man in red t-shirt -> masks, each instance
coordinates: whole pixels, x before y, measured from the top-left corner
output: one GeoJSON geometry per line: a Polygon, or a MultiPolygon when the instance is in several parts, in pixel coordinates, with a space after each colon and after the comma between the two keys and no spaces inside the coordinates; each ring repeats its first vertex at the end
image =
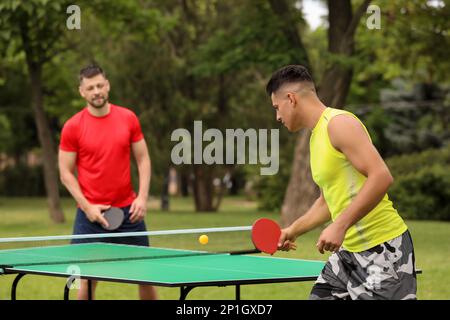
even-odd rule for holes
{"type": "MultiPolygon", "coordinates": [[[[80,95],[87,101],[87,107],[76,114],[66,122],[62,130],[59,151],[59,166],[61,180],[74,198],[78,205],[74,226],[74,234],[87,234],[111,232],[104,229],[109,225],[101,213],[112,206],[122,208],[125,214],[124,223],[114,232],[146,231],[144,219],[146,214],[151,172],[151,163],[146,143],[137,117],[131,110],[111,104],[108,100],[110,85],[102,69],[96,65],[91,65],[81,70],[79,78],[80,82],[79,89],[80,95]],[[139,192],[136,196],[132,186],[130,170],[130,153],[132,153],[136,161],[139,173],[139,192]]],[[[118,238],[100,238],[104,241],[124,244],[148,246],[148,237],[122,237],[118,238]]],[[[146,285],[139,285],[140,299],[156,299],[157,295],[154,287],[146,285]]],[[[88,295],[87,281],[82,280],[77,299],[87,299],[88,295]]],[[[71,242],[76,243],[94,241],[98,243],[99,239],[78,239],[71,242]]],[[[93,294],[97,283],[93,282],[92,292],[93,294]]]]}

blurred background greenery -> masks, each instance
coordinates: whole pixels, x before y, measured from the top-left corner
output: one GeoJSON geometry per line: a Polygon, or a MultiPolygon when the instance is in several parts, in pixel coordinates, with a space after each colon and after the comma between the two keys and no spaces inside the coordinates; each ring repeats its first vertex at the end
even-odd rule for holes
{"type": "MultiPolygon", "coordinates": [[[[290,134],[277,123],[264,87],[273,71],[287,64],[303,64],[309,68],[317,85],[319,95],[326,105],[352,111],[366,124],[375,145],[391,170],[395,181],[388,193],[400,214],[420,230],[433,237],[434,222],[417,222],[412,220],[443,220],[441,240],[447,236],[450,217],[450,127],[450,2],[446,0],[342,0],[338,1],[306,0],[139,0],[94,1],[4,0],[0,4],[0,166],[0,209],[4,215],[13,210],[15,201],[28,203],[10,224],[6,218],[0,222],[0,237],[32,234],[26,226],[34,221],[34,205],[41,206],[40,220],[46,217],[51,228],[32,229],[51,234],[71,230],[66,225],[73,220],[73,205],[67,205],[69,195],[58,179],[56,158],[61,130],[65,121],[86,105],[78,93],[78,71],[94,61],[103,67],[111,84],[110,102],[132,109],[139,117],[152,159],[152,180],[150,193],[159,213],[151,226],[171,227],[158,224],[157,220],[174,215],[180,200],[201,218],[207,212],[205,223],[213,225],[224,221],[223,202],[240,196],[261,211],[285,225],[305,212],[318,193],[309,176],[307,133],[290,134]],[[176,128],[185,128],[192,132],[194,120],[202,120],[203,130],[216,127],[223,132],[228,128],[280,129],[279,172],[271,176],[260,176],[258,165],[174,165],[169,159],[174,144],[169,137],[176,128]],[[69,29],[67,23],[75,11],[66,11],[73,3],[79,7],[80,29],[69,29]],[[379,28],[370,28],[369,21],[379,8],[379,28]],[[314,25],[309,18],[319,12],[314,25]]],[[[240,223],[240,215],[232,215],[231,225],[240,223]]],[[[189,228],[198,225],[200,220],[189,218],[189,228]]],[[[133,164],[133,181],[137,187],[137,171],[133,164]]],[[[256,217],[247,211],[237,211],[245,217],[256,217]]],[[[424,235],[416,242],[433,240],[424,235]]],[[[429,294],[423,298],[442,297],[429,294]]],[[[424,248],[418,253],[428,254],[424,248]]]]}
{"type": "MultiPolygon", "coordinates": [[[[178,128],[193,129],[193,120],[202,120],[204,128],[236,128],[279,129],[263,87],[274,70],[289,63],[301,63],[310,68],[322,98],[331,106],[344,108],[355,113],[364,121],[380,154],[387,160],[396,181],[391,192],[402,215],[417,219],[450,219],[448,207],[449,183],[449,110],[450,106],[449,37],[450,5],[445,1],[269,1],[175,1],[79,1],[80,29],[69,30],[65,22],[71,15],[65,11],[72,2],[39,0],[25,1],[9,0],[1,3],[0,54],[0,194],[7,196],[46,196],[51,199],[50,216],[57,223],[66,219],[58,201],[69,194],[57,179],[56,155],[60,132],[65,121],[85,105],[77,90],[77,73],[86,64],[97,62],[104,68],[112,85],[110,101],[133,110],[139,116],[150,151],[153,167],[151,194],[169,200],[169,185],[175,181],[177,187],[170,195],[193,196],[197,211],[217,211],[222,195],[244,194],[259,203],[261,209],[280,210],[284,200],[311,203],[315,196],[313,191],[298,195],[287,192],[288,184],[300,176],[291,166],[301,156],[293,151],[299,143],[296,136],[280,129],[280,171],[274,176],[261,176],[256,165],[174,165],[170,163],[171,133],[178,128]],[[369,4],[380,8],[380,29],[368,28],[369,11],[364,10],[369,4]],[[344,52],[336,41],[349,40],[335,33],[352,31],[351,44],[344,52]],[[313,27],[307,19],[318,7],[323,14],[313,27]],[[347,83],[336,91],[326,83],[332,80],[347,83]],[[197,190],[213,190],[203,194],[197,190]]],[[[311,180],[304,180],[303,185],[312,185],[311,180]]],[[[133,178],[136,183],[137,172],[134,167],[133,178]]],[[[306,162],[300,170],[309,170],[306,162]]],[[[309,152],[304,146],[301,154],[309,152]]]]}

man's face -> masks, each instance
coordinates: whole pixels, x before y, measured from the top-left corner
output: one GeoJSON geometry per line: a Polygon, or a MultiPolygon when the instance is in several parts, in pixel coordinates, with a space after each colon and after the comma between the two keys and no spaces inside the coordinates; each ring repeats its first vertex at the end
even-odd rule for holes
{"type": "Polygon", "coordinates": [[[101,73],[91,78],[83,78],[79,87],[79,91],[81,96],[88,102],[88,104],[95,108],[102,108],[108,101],[108,96],[110,88],[109,82],[101,73]]]}
{"type": "Polygon", "coordinates": [[[293,93],[288,93],[283,91],[279,92],[272,93],[271,98],[273,107],[276,112],[276,120],[282,123],[289,131],[293,132],[297,130],[294,125],[294,110],[295,98],[293,101],[293,93]]]}

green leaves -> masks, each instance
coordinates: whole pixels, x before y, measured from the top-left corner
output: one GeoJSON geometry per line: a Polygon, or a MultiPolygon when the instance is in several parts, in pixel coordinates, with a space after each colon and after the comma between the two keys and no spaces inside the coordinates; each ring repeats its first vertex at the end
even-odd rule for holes
{"type": "Polygon", "coordinates": [[[448,72],[444,71],[449,69],[450,26],[450,6],[432,6],[423,1],[402,1],[380,1],[376,4],[382,9],[382,19],[381,30],[370,30],[366,28],[360,28],[357,37],[357,43],[361,50],[360,57],[364,63],[373,65],[371,73],[380,73],[384,79],[390,80],[396,77],[413,78],[418,81],[450,81],[448,72]]]}
{"type": "Polygon", "coordinates": [[[391,172],[394,177],[394,184],[389,191],[389,195],[393,200],[395,205],[402,217],[412,219],[445,220],[450,221],[450,206],[448,200],[450,196],[450,147],[438,149],[433,149],[422,152],[390,158],[387,163],[391,172]]]}
{"type": "Polygon", "coordinates": [[[12,135],[10,122],[8,118],[4,115],[0,114],[0,152],[4,152],[5,147],[11,142],[9,142],[12,135]]]}
{"type": "Polygon", "coordinates": [[[402,217],[409,219],[432,220],[437,220],[450,221],[450,206],[448,202],[450,195],[450,166],[443,166],[435,165],[431,167],[418,169],[414,172],[407,175],[397,177],[395,183],[390,191],[392,198],[402,217]]]}

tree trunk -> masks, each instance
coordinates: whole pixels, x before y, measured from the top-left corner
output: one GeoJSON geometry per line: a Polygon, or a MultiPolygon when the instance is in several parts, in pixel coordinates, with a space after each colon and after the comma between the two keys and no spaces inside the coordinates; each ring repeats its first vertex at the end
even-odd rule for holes
{"type": "Polygon", "coordinates": [[[179,173],[180,178],[179,183],[180,193],[182,197],[187,197],[189,196],[189,192],[190,180],[189,178],[190,174],[189,173],[182,169],[179,173]]]}
{"type": "MultiPolygon", "coordinates": [[[[281,211],[281,222],[283,226],[287,226],[305,213],[319,195],[317,186],[312,181],[309,160],[309,139],[310,133],[303,130],[299,135],[296,144],[292,168],[291,177],[287,188],[281,211]]],[[[331,53],[338,54],[345,56],[352,56],[354,51],[354,35],[359,21],[371,0],[365,0],[355,12],[355,15],[352,14],[351,0],[328,0],[329,16],[329,28],[328,32],[329,50],[331,53]]],[[[331,107],[342,107],[348,94],[352,78],[352,67],[334,63],[331,67],[326,70],[321,83],[318,87],[318,94],[324,104],[331,107]]],[[[297,48],[303,43],[299,40],[295,40],[290,42],[294,48],[297,48]]],[[[288,8],[285,13],[281,11],[277,13],[280,17],[285,16],[287,22],[289,17],[288,8]]],[[[300,57],[304,57],[304,47],[300,52],[300,57]]],[[[287,39],[292,39],[292,32],[287,37],[287,39]]],[[[300,40],[300,36],[296,33],[297,36],[300,40]]]]}
{"type": "Polygon", "coordinates": [[[294,154],[294,160],[292,165],[291,174],[281,210],[281,226],[287,226],[297,219],[301,215],[307,211],[313,202],[318,197],[319,193],[317,186],[313,183],[310,167],[309,140],[310,134],[307,130],[303,130],[298,134],[294,154]]]}
{"type": "Polygon", "coordinates": [[[212,178],[210,170],[203,165],[193,165],[194,174],[193,189],[196,211],[199,212],[211,212],[215,211],[213,205],[213,187],[212,178]]]}
{"type": "Polygon", "coordinates": [[[269,3],[273,12],[280,20],[282,27],[282,31],[284,35],[290,44],[296,51],[297,55],[292,63],[296,64],[300,63],[307,68],[310,69],[310,64],[308,55],[301,38],[298,33],[297,27],[297,23],[290,12],[294,10],[290,6],[286,0],[269,0],[269,3]]]}
{"type": "Polygon", "coordinates": [[[49,57],[45,57],[45,51],[39,47],[39,42],[31,39],[29,33],[29,28],[27,24],[28,16],[22,16],[19,22],[19,27],[30,79],[31,89],[31,103],[34,115],[35,122],[37,129],[39,142],[42,148],[44,173],[44,179],[46,190],[50,216],[51,220],[57,223],[61,223],[65,222],[65,217],[60,205],[59,184],[57,165],[56,152],[52,138],[50,127],[44,111],[42,77],[42,67],[45,62],[49,60],[49,57]]]}
{"type": "MultiPolygon", "coordinates": [[[[353,17],[351,0],[340,0],[338,1],[328,0],[329,16],[328,45],[328,51],[333,54],[348,57],[354,56],[354,36],[357,24],[368,5],[369,1],[365,1],[353,17]]],[[[321,100],[325,105],[335,108],[342,108],[344,104],[349,91],[353,73],[353,68],[351,64],[347,65],[338,63],[333,63],[325,72],[319,87],[318,88],[318,93],[321,100]]]]}
{"type": "Polygon", "coordinates": [[[41,73],[41,67],[33,64],[28,65],[31,83],[31,90],[32,108],[34,113],[35,121],[38,133],[38,137],[42,148],[44,173],[44,178],[47,195],[47,199],[49,210],[51,220],[56,223],[61,223],[65,222],[65,217],[60,205],[60,198],[59,191],[56,154],[47,118],[46,117],[43,106],[43,99],[41,73]]]}
{"type": "Polygon", "coordinates": [[[163,182],[161,193],[161,202],[160,206],[162,211],[169,211],[170,205],[169,189],[170,175],[170,169],[167,169],[165,172],[165,176],[163,182]]]}
{"type": "MultiPolygon", "coordinates": [[[[294,155],[290,179],[285,194],[281,211],[281,225],[286,226],[288,225],[307,210],[316,196],[317,193],[315,185],[312,180],[309,163],[309,150],[307,141],[309,141],[309,133],[303,130],[298,135],[294,155]]],[[[296,61],[291,63],[300,64],[311,70],[308,54],[297,29],[297,24],[292,17],[290,4],[284,0],[268,0],[273,12],[280,20],[282,24],[282,32],[291,45],[296,51],[297,54],[296,61]]]]}

